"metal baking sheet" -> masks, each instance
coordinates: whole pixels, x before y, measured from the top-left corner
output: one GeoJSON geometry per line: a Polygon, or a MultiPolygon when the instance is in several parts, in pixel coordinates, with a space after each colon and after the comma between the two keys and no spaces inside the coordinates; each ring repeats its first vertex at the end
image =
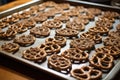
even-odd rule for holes
{"type": "MultiPolygon", "coordinates": [[[[47,59],[45,62],[41,63],[37,63],[27,60],[26,60],[22,58],[22,53],[21,55],[22,51],[23,51],[31,47],[35,47],[40,45],[40,44],[44,43],[45,39],[46,38],[50,37],[54,37],[55,33],[55,30],[51,30],[51,32],[50,36],[43,38],[36,38],[36,40],[34,44],[28,47],[20,47],[20,50],[13,54],[5,52],[0,50],[0,54],[3,55],[5,55],[14,59],[23,63],[30,65],[30,66],[46,72],[55,76],[57,76],[63,79],[71,80],[75,80],[75,78],[71,77],[70,74],[64,74],[48,68],[47,65],[47,59]]],[[[93,7],[98,7],[102,9],[109,10],[107,9],[115,11],[120,12],[120,9],[118,8],[106,5],[97,4],[89,2],[82,1],[72,0],[61,0],[57,2],[66,2],[71,3],[72,6],[80,5],[90,7],[88,6],[93,7]]],[[[3,17],[9,16],[11,14],[19,11],[22,12],[21,10],[28,8],[33,5],[39,4],[47,0],[37,0],[33,1],[35,0],[32,1],[27,3],[16,7],[3,12],[0,12],[0,18],[3,17]]],[[[116,74],[120,69],[120,58],[116,59],[118,60],[114,60],[115,65],[114,66],[110,72],[108,73],[103,73],[103,75],[101,80],[111,80],[116,74]]],[[[80,34],[87,31],[90,27],[94,26],[94,21],[90,21],[89,24],[86,25],[85,27],[86,27],[85,31],[81,32],[80,33],[80,34]]],[[[67,39],[67,41],[66,46],[62,48],[60,53],[59,54],[70,47],[69,44],[72,39],[67,39]]],[[[82,63],[80,64],[73,64],[72,66],[73,70],[74,68],[78,68],[84,65],[88,65],[88,63],[82,63]]],[[[120,23],[120,19],[116,19],[114,24],[113,25],[114,28],[111,30],[115,30],[115,26],[119,23],[120,23]]],[[[8,41],[2,40],[0,40],[0,45],[4,44],[6,42],[12,42],[12,40],[8,41]]],[[[103,44],[96,44],[95,47],[97,48],[101,46],[103,46],[103,44]]],[[[29,29],[27,32],[21,34],[29,34],[29,29]]],[[[63,28],[65,25],[65,23],[63,23],[63,28]]],[[[35,24],[38,25],[42,25],[40,24],[35,24]]],[[[22,35],[20,34],[16,36],[22,35]]],[[[94,52],[93,50],[91,53],[94,52]]],[[[105,38],[104,36],[103,39],[105,38]]],[[[49,57],[48,55],[47,58],[49,57]]]]}

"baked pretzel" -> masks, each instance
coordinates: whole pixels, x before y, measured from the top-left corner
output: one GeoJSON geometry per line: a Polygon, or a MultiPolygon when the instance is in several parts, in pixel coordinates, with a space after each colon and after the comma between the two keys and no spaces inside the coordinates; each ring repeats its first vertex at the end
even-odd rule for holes
{"type": "Polygon", "coordinates": [[[13,39],[16,35],[17,34],[16,30],[15,30],[11,28],[7,28],[9,29],[3,32],[3,30],[0,34],[0,38],[3,39],[9,39],[7,40],[13,39]]]}
{"type": "Polygon", "coordinates": [[[55,7],[56,5],[56,3],[52,1],[47,1],[39,5],[46,7],[46,8],[51,7],[55,7]]]}
{"type": "Polygon", "coordinates": [[[43,15],[36,15],[36,16],[29,18],[35,21],[37,23],[46,21],[48,18],[47,16],[43,15]]]}
{"type": "Polygon", "coordinates": [[[9,23],[5,23],[7,22],[0,21],[0,28],[4,28],[8,26],[9,23]]]}
{"type": "Polygon", "coordinates": [[[120,34],[120,31],[110,31],[108,34],[109,37],[119,38],[120,34]]]}
{"type": "Polygon", "coordinates": [[[37,47],[33,48],[32,47],[26,50],[22,53],[22,57],[28,60],[39,62],[44,62],[42,61],[46,60],[47,53],[43,50],[37,47]]]}
{"type": "Polygon", "coordinates": [[[94,15],[99,15],[103,12],[99,9],[97,8],[89,8],[85,11],[88,12],[94,15]]]}
{"type": "Polygon", "coordinates": [[[112,56],[109,54],[101,53],[97,52],[99,53],[96,53],[89,59],[90,65],[96,68],[100,69],[104,71],[105,70],[110,70],[113,66],[113,60],[114,60],[112,56]]]}
{"type": "Polygon", "coordinates": [[[4,17],[4,20],[1,21],[11,24],[12,24],[19,21],[19,18],[11,17],[8,18],[7,16],[5,19],[4,17]]]}
{"type": "Polygon", "coordinates": [[[45,52],[49,55],[56,53],[59,53],[61,48],[58,44],[52,43],[51,42],[49,43],[42,44],[38,47],[41,49],[45,50],[45,52]]]}
{"type": "Polygon", "coordinates": [[[60,7],[53,7],[55,8],[51,8],[49,11],[54,13],[55,15],[58,14],[62,13],[63,11],[64,10],[60,7]]]}
{"type": "Polygon", "coordinates": [[[65,15],[61,15],[61,16],[54,17],[55,20],[59,20],[65,23],[66,22],[70,20],[70,17],[65,15]]]}
{"type": "Polygon", "coordinates": [[[71,10],[66,12],[62,12],[62,16],[63,15],[71,17],[75,17],[79,15],[79,12],[73,9],[71,10]]]}
{"type": "Polygon", "coordinates": [[[82,50],[89,50],[93,49],[95,44],[94,40],[87,38],[82,38],[78,39],[75,39],[70,42],[70,47],[74,48],[78,48],[82,50]]]}
{"type": "Polygon", "coordinates": [[[67,73],[71,70],[72,66],[71,61],[68,59],[60,55],[54,54],[52,55],[48,58],[48,67],[55,70],[60,72],[64,71],[64,73],[67,73]]]}
{"type": "Polygon", "coordinates": [[[12,16],[13,17],[17,19],[17,17],[20,21],[22,19],[22,15],[19,14],[21,13],[13,13],[12,16]]]}
{"type": "Polygon", "coordinates": [[[62,47],[64,47],[66,44],[66,38],[62,36],[56,36],[53,38],[48,38],[44,41],[47,43],[53,42],[53,43],[57,44],[62,47]]]}
{"type": "Polygon", "coordinates": [[[102,41],[102,36],[98,34],[91,32],[85,32],[87,33],[82,33],[80,36],[80,38],[87,38],[91,39],[95,41],[95,43],[101,43],[102,41]]]}
{"type": "Polygon", "coordinates": [[[30,19],[29,20],[25,20],[21,21],[25,24],[23,26],[28,28],[29,29],[33,28],[34,26],[35,28],[36,22],[34,20],[30,19]]]}
{"type": "Polygon", "coordinates": [[[70,21],[66,23],[66,28],[75,29],[73,30],[83,31],[85,29],[85,25],[82,23],[78,23],[74,21],[72,22],[70,22],[70,21]]]}
{"type": "Polygon", "coordinates": [[[107,18],[99,18],[95,23],[98,28],[98,26],[101,27],[107,27],[108,29],[112,29],[113,27],[113,22],[111,21],[107,18]]]}
{"type": "Polygon", "coordinates": [[[31,29],[30,30],[30,34],[34,35],[36,37],[46,37],[50,35],[50,29],[46,27],[35,27],[31,29]]]}
{"type": "Polygon", "coordinates": [[[120,25],[119,23],[116,27],[117,31],[120,31],[120,25]]]}
{"type": "Polygon", "coordinates": [[[69,37],[77,37],[79,33],[77,30],[75,30],[67,28],[62,28],[64,29],[58,29],[54,32],[56,32],[56,35],[60,36],[69,37]]]}
{"type": "Polygon", "coordinates": [[[71,61],[71,62],[75,63],[86,62],[88,59],[88,53],[85,52],[77,48],[70,48],[68,49],[61,53],[63,54],[60,54],[66,58],[70,59],[71,61]]]}
{"type": "Polygon", "coordinates": [[[94,67],[88,66],[83,66],[80,68],[71,70],[71,74],[70,72],[71,76],[72,76],[78,80],[97,80],[101,79],[102,75],[102,72],[99,70],[92,68],[94,67]]]}
{"type": "Polygon", "coordinates": [[[64,10],[68,10],[70,8],[70,4],[68,3],[60,3],[58,4],[54,7],[59,7],[64,10]]]}
{"type": "Polygon", "coordinates": [[[9,53],[18,51],[19,49],[19,45],[15,43],[4,43],[1,47],[3,51],[9,52],[9,53]]]}
{"type": "Polygon", "coordinates": [[[107,35],[109,31],[110,30],[106,27],[93,27],[89,29],[89,31],[97,34],[98,33],[102,35],[107,35]]]}
{"type": "Polygon", "coordinates": [[[21,46],[28,46],[34,43],[36,39],[33,35],[22,35],[20,36],[15,38],[14,41],[14,42],[19,44],[21,46]]]}
{"type": "Polygon", "coordinates": [[[73,22],[76,22],[77,24],[81,24],[81,23],[85,25],[89,23],[89,20],[83,16],[80,17],[79,15],[78,17],[74,18],[73,17],[73,22]]]}
{"type": "Polygon", "coordinates": [[[62,22],[58,20],[51,20],[43,22],[42,26],[48,27],[48,28],[52,29],[55,28],[53,29],[60,28],[62,27],[62,22]]]}
{"type": "Polygon", "coordinates": [[[120,38],[119,37],[117,38],[112,37],[108,37],[104,39],[103,42],[105,46],[116,46],[120,48],[120,38]]]}
{"type": "Polygon", "coordinates": [[[120,54],[120,49],[118,47],[114,46],[106,46],[99,48],[98,48],[94,50],[98,53],[104,53],[112,55],[114,57],[118,57],[120,54]]]}
{"type": "Polygon", "coordinates": [[[32,14],[29,9],[29,11],[24,10],[24,12],[23,10],[21,14],[20,12],[21,19],[28,19],[31,15],[32,14]]]}
{"type": "Polygon", "coordinates": [[[21,22],[17,22],[19,23],[16,23],[11,26],[10,27],[15,30],[19,33],[22,33],[27,31],[29,29],[23,25],[25,24],[21,22]]]}

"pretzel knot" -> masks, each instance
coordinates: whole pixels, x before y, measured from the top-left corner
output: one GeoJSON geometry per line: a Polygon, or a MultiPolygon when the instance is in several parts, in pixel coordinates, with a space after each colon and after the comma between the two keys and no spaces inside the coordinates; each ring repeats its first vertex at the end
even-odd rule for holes
{"type": "Polygon", "coordinates": [[[63,56],[71,60],[71,62],[75,63],[86,62],[88,59],[88,53],[86,53],[83,51],[79,49],[75,48],[71,48],[67,50],[66,50],[62,53],[62,57],[63,56]]]}
{"type": "Polygon", "coordinates": [[[77,36],[79,32],[76,30],[65,28],[63,29],[57,29],[56,31],[56,35],[60,36],[71,37],[77,37],[77,36]]]}
{"type": "Polygon", "coordinates": [[[41,44],[39,48],[42,49],[44,49],[47,54],[49,55],[60,52],[61,47],[57,44],[53,43],[47,43],[45,44],[41,44]]]}
{"type": "Polygon", "coordinates": [[[72,66],[71,61],[68,59],[60,55],[55,54],[51,55],[48,59],[48,67],[60,72],[67,73],[71,70],[72,66]]]}
{"type": "Polygon", "coordinates": [[[50,29],[46,27],[35,27],[30,30],[30,34],[34,35],[36,37],[45,37],[50,35],[50,29]]]}
{"type": "Polygon", "coordinates": [[[37,61],[41,62],[44,61],[46,59],[46,55],[47,55],[45,51],[37,47],[33,48],[32,47],[26,50],[22,53],[23,58],[28,59],[26,60],[37,61]]]}
{"type": "Polygon", "coordinates": [[[111,69],[113,66],[113,57],[109,54],[100,53],[96,53],[89,61],[91,66],[93,66],[94,67],[102,70],[106,70],[106,71],[111,69]]]}
{"type": "Polygon", "coordinates": [[[23,36],[16,37],[14,40],[15,43],[17,43],[22,46],[28,46],[34,43],[36,39],[35,38],[34,36],[30,35],[21,35],[23,36]]]}
{"type": "Polygon", "coordinates": [[[89,66],[82,66],[81,68],[72,70],[71,72],[71,76],[72,76],[79,80],[97,80],[101,78],[102,76],[102,72],[99,70],[93,68],[89,66]]]}
{"type": "Polygon", "coordinates": [[[99,52],[100,53],[104,53],[112,55],[114,57],[118,57],[120,54],[120,49],[116,46],[106,46],[99,48],[98,48],[94,50],[98,53],[99,52]]]}
{"type": "Polygon", "coordinates": [[[75,39],[71,41],[70,46],[73,48],[78,48],[82,50],[90,50],[94,48],[94,46],[95,42],[91,39],[87,38],[82,38],[84,39],[81,38],[79,39],[75,39]]]}
{"type": "Polygon", "coordinates": [[[18,50],[19,49],[19,45],[15,43],[6,43],[1,46],[2,50],[6,51],[7,52],[14,52],[18,50]]]}
{"type": "Polygon", "coordinates": [[[62,36],[56,36],[53,38],[48,38],[44,41],[47,43],[52,42],[56,44],[57,44],[62,47],[66,45],[66,38],[62,36]]]}

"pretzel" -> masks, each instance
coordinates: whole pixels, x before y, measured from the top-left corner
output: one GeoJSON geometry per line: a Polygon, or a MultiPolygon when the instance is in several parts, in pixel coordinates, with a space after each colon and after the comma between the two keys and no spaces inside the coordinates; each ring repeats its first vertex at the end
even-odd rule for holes
{"type": "Polygon", "coordinates": [[[48,20],[50,21],[43,22],[42,26],[43,26],[47,27],[51,29],[55,28],[56,29],[57,28],[61,28],[62,26],[62,22],[58,20],[48,20]]]}
{"type": "Polygon", "coordinates": [[[82,39],[82,38],[78,39],[75,39],[70,42],[70,47],[74,48],[78,48],[82,50],[90,50],[94,48],[95,43],[92,39],[86,38],[82,39]]]}
{"type": "Polygon", "coordinates": [[[104,53],[112,55],[114,57],[118,57],[120,54],[120,49],[118,47],[114,46],[106,46],[99,48],[98,48],[94,50],[98,53],[104,53]]]}
{"type": "Polygon", "coordinates": [[[62,16],[63,15],[71,17],[75,17],[79,15],[79,12],[73,9],[71,10],[66,12],[62,12],[62,16]]]}
{"type": "Polygon", "coordinates": [[[21,46],[28,46],[34,43],[36,39],[34,36],[30,35],[22,35],[20,36],[15,38],[14,41],[14,42],[19,44],[21,46]]]}
{"type": "Polygon", "coordinates": [[[86,18],[82,16],[83,17],[78,16],[80,17],[73,18],[73,22],[76,22],[77,24],[81,24],[81,23],[85,25],[89,23],[89,20],[86,18]]]}
{"type": "Polygon", "coordinates": [[[31,29],[30,30],[30,34],[34,35],[36,37],[46,37],[50,35],[50,29],[46,27],[35,27],[31,29]]]}
{"type": "Polygon", "coordinates": [[[86,62],[88,59],[88,53],[85,52],[79,49],[75,48],[70,48],[68,49],[61,53],[63,54],[60,54],[66,58],[70,59],[71,61],[71,62],[75,63],[86,62]]]}
{"type": "Polygon", "coordinates": [[[54,17],[56,13],[49,10],[43,13],[43,15],[47,16],[49,18],[54,18],[54,17]]]}
{"type": "Polygon", "coordinates": [[[6,18],[4,18],[3,22],[5,22],[11,24],[12,24],[19,21],[19,18],[11,17],[8,18],[7,16],[6,18]]]}
{"type": "Polygon", "coordinates": [[[22,19],[22,15],[19,13],[14,13],[13,12],[12,17],[17,18],[20,20],[22,19]]]}
{"type": "Polygon", "coordinates": [[[1,47],[3,51],[9,52],[9,53],[18,51],[19,49],[19,45],[15,43],[4,43],[1,47]]]}
{"type": "Polygon", "coordinates": [[[47,16],[43,15],[36,15],[36,16],[29,18],[35,21],[37,23],[46,21],[48,18],[47,16]]]}
{"type": "Polygon", "coordinates": [[[45,50],[45,52],[49,55],[56,53],[59,53],[61,48],[58,44],[52,43],[45,43],[47,44],[42,44],[38,47],[41,49],[45,50]]]}
{"type": "Polygon", "coordinates": [[[2,21],[0,21],[0,22],[0,28],[4,28],[8,26],[10,24],[2,21]]]}
{"type": "Polygon", "coordinates": [[[21,21],[25,24],[23,26],[28,28],[29,29],[33,28],[34,26],[35,28],[36,22],[34,20],[30,19],[29,20],[25,20],[21,21]]]}
{"type": "Polygon", "coordinates": [[[70,17],[65,15],[61,15],[61,16],[54,17],[55,20],[59,20],[65,23],[66,22],[70,20],[70,17]]]}
{"type": "Polygon", "coordinates": [[[101,43],[102,41],[102,36],[98,34],[91,32],[85,32],[87,33],[82,33],[80,36],[80,38],[87,38],[91,39],[95,41],[95,43],[101,43]]]}
{"type": "Polygon", "coordinates": [[[20,12],[21,19],[27,19],[31,16],[31,12],[30,11],[26,11],[24,10],[21,14],[20,12]]]}
{"type": "Polygon", "coordinates": [[[68,10],[70,8],[70,4],[68,3],[59,3],[59,5],[58,3],[56,7],[59,7],[64,10],[68,10]]]}
{"type": "Polygon", "coordinates": [[[25,24],[21,22],[17,22],[19,23],[16,23],[9,27],[15,30],[19,33],[22,33],[28,30],[28,28],[23,25],[25,24]]]}
{"type": "Polygon", "coordinates": [[[117,31],[120,31],[120,25],[119,23],[116,27],[117,31]]]}
{"type": "Polygon", "coordinates": [[[112,11],[107,11],[103,13],[105,14],[101,15],[107,18],[118,18],[120,15],[119,13],[112,11]]]}
{"type": "Polygon", "coordinates": [[[60,72],[65,71],[62,73],[67,73],[71,70],[72,66],[72,65],[70,61],[70,60],[60,55],[55,54],[51,55],[48,59],[48,67],[55,70],[60,72]]]}
{"type": "Polygon", "coordinates": [[[92,68],[94,67],[88,66],[81,66],[83,67],[71,70],[70,75],[71,73],[71,77],[72,76],[78,80],[99,80],[102,76],[102,72],[99,70],[92,68]]]}
{"type": "Polygon", "coordinates": [[[9,39],[7,40],[13,39],[16,35],[17,34],[16,30],[15,30],[11,28],[7,28],[9,29],[4,32],[1,32],[0,34],[0,38],[3,39],[9,39]]]}
{"type": "Polygon", "coordinates": [[[105,46],[116,46],[120,48],[120,38],[119,37],[117,38],[112,37],[108,37],[104,39],[103,42],[105,46]]]}
{"type": "Polygon", "coordinates": [[[56,3],[52,1],[47,1],[41,4],[41,6],[43,6],[47,8],[50,7],[55,7],[56,5],[56,3]]]}
{"type": "Polygon", "coordinates": [[[60,7],[55,7],[49,10],[49,11],[54,13],[55,15],[58,14],[62,13],[63,11],[64,10],[60,7]]]}
{"type": "Polygon", "coordinates": [[[110,70],[113,66],[113,57],[109,54],[101,53],[97,52],[99,53],[95,53],[92,57],[92,58],[89,59],[90,65],[96,68],[100,69],[104,71],[105,70],[110,70]]]}
{"type": "Polygon", "coordinates": [[[111,21],[107,18],[99,18],[98,21],[95,22],[96,26],[99,27],[97,26],[102,27],[107,27],[108,29],[112,29],[113,28],[113,24],[112,21],[111,21]]]}
{"type": "Polygon", "coordinates": [[[42,62],[46,60],[47,53],[43,50],[37,47],[33,48],[32,47],[26,50],[22,53],[22,57],[28,60],[34,61],[37,62],[42,62]]]}
{"type": "Polygon", "coordinates": [[[64,29],[57,29],[56,31],[56,35],[60,36],[69,37],[78,37],[76,36],[80,33],[76,30],[75,30],[67,28],[62,28],[64,29]]]}
{"type": "Polygon", "coordinates": [[[100,15],[102,12],[100,9],[96,8],[88,8],[86,11],[94,15],[100,15]]]}
{"type": "Polygon", "coordinates": [[[107,35],[109,31],[109,29],[105,27],[92,27],[94,28],[90,28],[89,31],[94,33],[98,33],[102,35],[107,35]]]}
{"type": "Polygon", "coordinates": [[[108,34],[109,37],[119,38],[120,34],[120,32],[118,31],[110,31],[108,34]]]}
{"type": "Polygon", "coordinates": [[[83,23],[78,23],[74,21],[72,22],[70,22],[70,21],[66,23],[66,28],[74,29],[75,30],[82,31],[86,28],[85,27],[83,23]]]}
{"type": "Polygon", "coordinates": [[[52,42],[59,45],[59,46],[64,47],[66,44],[66,38],[62,36],[56,36],[53,38],[48,38],[44,41],[47,43],[52,42]]]}

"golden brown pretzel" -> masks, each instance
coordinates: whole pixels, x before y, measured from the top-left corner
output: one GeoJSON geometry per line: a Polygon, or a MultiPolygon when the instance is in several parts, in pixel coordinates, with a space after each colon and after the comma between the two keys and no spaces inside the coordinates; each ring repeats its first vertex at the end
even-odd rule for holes
{"type": "Polygon", "coordinates": [[[71,76],[72,76],[77,79],[80,80],[99,80],[102,76],[102,72],[99,70],[92,68],[94,67],[87,66],[83,66],[80,68],[71,70],[71,74],[70,72],[71,76]]]}
{"type": "Polygon", "coordinates": [[[48,67],[55,70],[60,72],[64,71],[64,73],[67,73],[71,70],[72,66],[71,61],[68,59],[60,55],[54,54],[52,55],[48,58],[48,67]]]}
{"type": "Polygon", "coordinates": [[[92,39],[86,38],[82,39],[82,38],[78,39],[75,39],[71,41],[70,46],[73,48],[78,48],[82,50],[90,50],[94,48],[95,43],[92,39]]]}
{"type": "Polygon", "coordinates": [[[61,53],[63,54],[60,54],[66,58],[70,59],[71,61],[71,62],[75,63],[86,62],[88,59],[88,53],[85,52],[77,48],[70,48],[68,49],[61,53]]]}
{"type": "Polygon", "coordinates": [[[28,46],[34,43],[36,39],[33,35],[22,35],[20,36],[15,38],[14,41],[16,43],[17,43],[22,46],[28,46]]]}
{"type": "Polygon", "coordinates": [[[52,42],[59,45],[59,46],[64,47],[66,44],[66,38],[62,36],[56,36],[53,38],[48,38],[44,41],[47,43],[52,42]]]}
{"type": "Polygon", "coordinates": [[[89,8],[85,11],[94,15],[99,15],[103,12],[99,9],[97,8],[89,8]]]}
{"type": "Polygon", "coordinates": [[[1,47],[3,51],[10,52],[17,52],[15,51],[19,50],[19,45],[15,43],[4,43],[1,47]]]}
{"type": "Polygon", "coordinates": [[[106,46],[99,48],[98,48],[94,50],[98,53],[104,53],[112,55],[114,57],[118,57],[120,54],[120,49],[118,47],[114,46],[106,46]]]}
{"type": "Polygon", "coordinates": [[[12,39],[14,38],[12,37],[15,37],[17,33],[16,30],[15,30],[11,28],[7,28],[9,29],[4,32],[1,32],[0,34],[0,38],[3,39],[9,39],[7,40],[12,39]]]}
{"type": "Polygon", "coordinates": [[[35,27],[31,29],[30,30],[30,34],[32,34],[36,37],[45,37],[50,35],[50,29],[46,27],[41,27],[37,26],[39,27],[35,27]]]}
{"type": "Polygon", "coordinates": [[[57,29],[56,31],[56,35],[60,36],[69,37],[77,37],[79,33],[77,30],[75,30],[67,28],[62,28],[64,29],[57,29]]]}
{"type": "Polygon", "coordinates": [[[66,28],[75,29],[73,30],[83,31],[85,29],[85,25],[82,23],[78,23],[74,21],[72,22],[70,22],[70,21],[66,23],[66,28]]]}
{"type": "Polygon", "coordinates": [[[56,53],[59,53],[61,48],[59,45],[51,42],[50,43],[42,44],[39,46],[39,48],[45,50],[45,52],[49,55],[56,53]]]}
{"type": "Polygon", "coordinates": [[[54,17],[55,20],[59,20],[63,22],[66,22],[70,20],[70,17],[66,15],[62,15],[60,16],[54,17]]]}
{"type": "Polygon", "coordinates": [[[118,38],[120,37],[120,31],[110,31],[108,34],[109,37],[118,38]]]}
{"type": "Polygon", "coordinates": [[[87,33],[82,33],[80,36],[80,38],[87,38],[91,39],[95,41],[95,43],[101,43],[102,41],[102,36],[98,34],[91,32],[85,32],[87,33]]]}
{"type": "Polygon", "coordinates": [[[62,26],[62,22],[58,20],[48,20],[50,21],[43,22],[42,26],[44,26],[50,28],[50,29],[55,28],[56,29],[57,28],[61,28],[62,26]]]}
{"type": "Polygon", "coordinates": [[[110,70],[113,66],[113,57],[109,54],[101,53],[97,52],[99,53],[95,53],[92,57],[92,58],[89,59],[90,65],[96,68],[103,70],[110,70]]]}
{"type": "Polygon", "coordinates": [[[107,35],[109,31],[110,30],[106,27],[92,27],[94,28],[90,28],[89,31],[91,32],[98,33],[102,35],[107,35]]]}
{"type": "Polygon", "coordinates": [[[24,51],[23,50],[22,57],[28,60],[34,61],[43,62],[45,60],[46,60],[47,53],[42,49],[41,49],[37,47],[32,48],[32,47],[28,49],[24,51]]]}

